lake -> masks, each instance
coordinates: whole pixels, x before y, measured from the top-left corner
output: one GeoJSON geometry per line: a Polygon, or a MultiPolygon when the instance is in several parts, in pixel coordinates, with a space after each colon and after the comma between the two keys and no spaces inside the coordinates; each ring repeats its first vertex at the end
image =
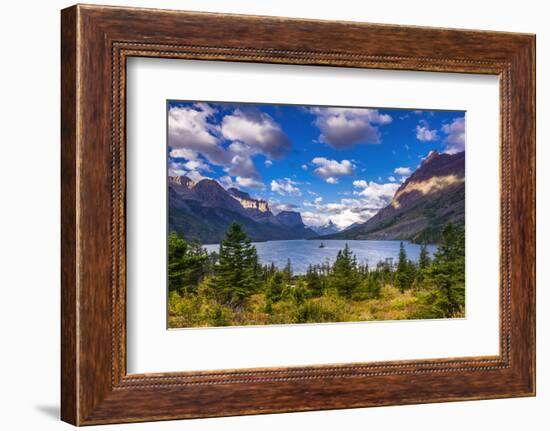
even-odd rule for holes
{"type": "MultiPolygon", "coordinates": [[[[372,240],[282,240],[253,243],[256,247],[260,263],[264,265],[273,263],[282,270],[290,258],[294,274],[305,274],[310,265],[320,264],[327,261],[333,263],[339,250],[344,249],[346,242],[352,251],[356,255],[358,264],[367,262],[372,268],[380,261],[391,258],[396,262],[399,254],[400,241],[372,240]],[[322,241],[324,248],[318,248],[322,241]]],[[[417,261],[420,253],[420,245],[411,243],[407,241],[403,242],[409,260],[417,261]]],[[[204,245],[208,252],[219,251],[219,245],[215,244],[204,245]]],[[[428,250],[431,256],[436,250],[437,245],[428,245],[428,250]]]]}

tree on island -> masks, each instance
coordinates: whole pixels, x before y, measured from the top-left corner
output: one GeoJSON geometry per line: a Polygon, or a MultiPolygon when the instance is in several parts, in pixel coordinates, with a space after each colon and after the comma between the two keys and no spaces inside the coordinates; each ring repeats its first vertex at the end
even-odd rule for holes
{"type": "Polygon", "coordinates": [[[220,245],[218,263],[214,269],[215,275],[212,281],[212,286],[217,295],[223,303],[234,306],[240,306],[253,293],[257,290],[259,281],[258,278],[258,259],[256,249],[252,244],[250,240],[240,224],[236,223],[232,223],[229,227],[220,245]]]}

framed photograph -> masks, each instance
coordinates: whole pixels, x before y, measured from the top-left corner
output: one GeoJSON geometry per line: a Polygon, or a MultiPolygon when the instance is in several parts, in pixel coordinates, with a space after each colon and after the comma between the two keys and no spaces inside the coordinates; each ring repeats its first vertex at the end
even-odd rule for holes
{"type": "Polygon", "coordinates": [[[535,395],[535,36],[522,34],[80,5],[62,10],[62,401],[62,420],[82,425],[528,396],[535,395]]]}

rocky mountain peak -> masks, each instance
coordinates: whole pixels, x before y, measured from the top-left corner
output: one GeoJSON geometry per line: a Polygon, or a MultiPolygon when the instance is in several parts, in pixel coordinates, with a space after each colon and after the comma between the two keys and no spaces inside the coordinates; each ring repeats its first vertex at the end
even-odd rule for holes
{"type": "Polygon", "coordinates": [[[440,153],[436,151],[432,151],[424,160],[419,168],[399,187],[394,196],[391,205],[395,208],[399,208],[404,205],[408,205],[415,202],[418,197],[441,191],[450,186],[464,183],[465,165],[464,152],[453,154],[440,153]]]}
{"type": "Polygon", "coordinates": [[[430,163],[433,160],[439,157],[440,155],[440,153],[436,150],[432,150],[422,161],[422,165],[430,163]]]}
{"type": "Polygon", "coordinates": [[[269,206],[267,201],[260,199],[254,199],[247,193],[235,188],[230,188],[226,191],[244,207],[242,208],[256,210],[262,213],[270,212],[269,206]]]}
{"type": "Polygon", "coordinates": [[[230,187],[232,188],[228,188],[227,191],[228,193],[235,197],[238,197],[242,199],[251,199],[251,197],[249,194],[234,187],[230,187]]]}
{"type": "Polygon", "coordinates": [[[295,211],[282,211],[277,214],[274,218],[278,224],[291,227],[294,226],[304,225],[300,213],[295,211]]]}
{"type": "Polygon", "coordinates": [[[340,231],[336,224],[335,224],[329,219],[327,223],[322,226],[315,228],[315,231],[320,235],[327,235],[336,233],[340,231]]]}
{"type": "Polygon", "coordinates": [[[194,184],[194,183],[191,179],[184,175],[180,175],[178,176],[169,176],[168,179],[169,184],[171,184],[177,186],[183,186],[189,188],[191,188],[194,184]]]}

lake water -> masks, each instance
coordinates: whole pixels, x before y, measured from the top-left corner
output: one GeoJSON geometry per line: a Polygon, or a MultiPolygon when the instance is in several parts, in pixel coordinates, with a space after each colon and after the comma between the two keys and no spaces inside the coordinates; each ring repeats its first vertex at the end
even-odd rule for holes
{"type": "MultiPolygon", "coordinates": [[[[356,240],[283,240],[254,243],[261,264],[269,264],[273,263],[282,270],[290,257],[294,274],[305,274],[309,265],[320,264],[327,261],[333,263],[339,250],[344,249],[346,242],[352,251],[356,255],[358,263],[362,264],[368,262],[369,266],[373,267],[380,261],[391,258],[396,262],[399,255],[400,241],[356,240]],[[324,248],[318,248],[322,241],[324,248]]],[[[411,243],[407,241],[403,241],[407,256],[410,260],[417,261],[420,253],[420,245],[411,243]]],[[[219,245],[215,244],[204,245],[208,252],[219,251],[219,245]]],[[[431,255],[436,251],[437,246],[428,244],[428,250],[431,255]]]]}

